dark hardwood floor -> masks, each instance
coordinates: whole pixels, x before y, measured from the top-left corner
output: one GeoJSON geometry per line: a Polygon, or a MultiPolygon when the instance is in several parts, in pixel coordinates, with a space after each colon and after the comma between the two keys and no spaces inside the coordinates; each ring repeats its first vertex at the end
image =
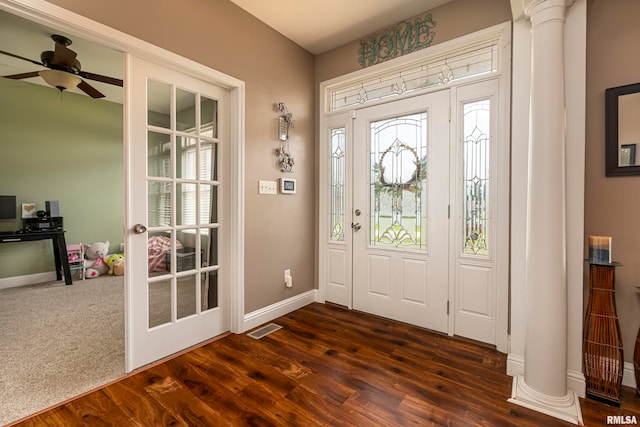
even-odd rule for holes
{"type": "MultiPolygon", "coordinates": [[[[512,378],[505,374],[506,356],[490,348],[331,305],[313,304],[274,321],[283,328],[259,340],[243,335],[230,335],[181,355],[19,423],[23,426],[375,426],[571,426],[569,424],[507,402],[511,392],[512,378]]],[[[634,415],[640,423],[640,400],[633,389],[624,388],[621,407],[615,408],[590,400],[581,400],[586,427],[606,425],[607,415],[634,415]]]]}

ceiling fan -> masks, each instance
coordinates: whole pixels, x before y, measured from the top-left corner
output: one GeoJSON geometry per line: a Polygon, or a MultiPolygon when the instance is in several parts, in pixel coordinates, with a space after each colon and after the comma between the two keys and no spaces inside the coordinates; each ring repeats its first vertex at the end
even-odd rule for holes
{"type": "Polygon", "coordinates": [[[48,68],[46,70],[36,71],[11,75],[3,76],[12,79],[22,79],[40,76],[50,85],[61,91],[70,89],[77,87],[88,95],[94,98],[101,98],[106,96],[79,77],[122,87],[123,80],[88,72],[81,70],[81,64],[76,58],[77,54],[66,46],[72,45],[72,41],[66,37],[54,34],[51,37],[55,43],[55,51],[43,51],[40,56],[41,62],[33,60],[11,53],[0,50],[0,53],[6,55],[48,68]]]}

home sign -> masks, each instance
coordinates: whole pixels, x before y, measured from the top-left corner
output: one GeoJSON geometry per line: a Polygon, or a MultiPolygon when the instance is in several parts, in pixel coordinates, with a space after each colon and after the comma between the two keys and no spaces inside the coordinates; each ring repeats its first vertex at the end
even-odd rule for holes
{"type": "Polygon", "coordinates": [[[363,68],[383,62],[430,46],[435,36],[433,29],[436,25],[430,13],[422,17],[418,17],[412,21],[405,21],[382,31],[368,36],[360,41],[360,45],[358,49],[359,58],[358,61],[363,68]]]}

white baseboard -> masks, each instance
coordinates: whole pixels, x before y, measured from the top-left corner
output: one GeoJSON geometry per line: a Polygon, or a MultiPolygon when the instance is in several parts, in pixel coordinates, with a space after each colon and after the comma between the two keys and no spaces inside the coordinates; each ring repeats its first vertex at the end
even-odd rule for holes
{"type": "Polygon", "coordinates": [[[318,290],[313,288],[313,290],[303,293],[279,302],[244,315],[243,324],[239,333],[243,333],[256,327],[303,307],[316,301],[318,290]]]}
{"type": "MultiPolygon", "coordinates": [[[[572,390],[580,397],[584,398],[586,390],[586,382],[583,372],[569,371],[567,381],[568,379],[567,387],[572,390]]],[[[513,377],[520,375],[524,375],[524,359],[519,356],[509,354],[507,358],[507,374],[513,377]]],[[[622,385],[633,388],[637,387],[633,363],[625,362],[623,372],[622,385]]]]}
{"type": "Polygon", "coordinates": [[[567,375],[567,386],[569,390],[573,390],[575,394],[579,397],[584,398],[586,397],[586,380],[584,374],[580,371],[568,370],[567,375]]]}
{"type": "Polygon", "coordinates": [[[55,281],[56,279],[56,274],[54,270],[50,272],[46,272],[27,275],[11,277],[3,278],[0,279],[0,289],[4,289],[9,288],[22,286],[35,284],[44,282],[55,281]]]}
{"type": "Polygon", "coordinates": [[[634,368],[633,363],[625,362],[623,374],[622,385],[630,387],[635,389],[637,386],[634,368]]]}

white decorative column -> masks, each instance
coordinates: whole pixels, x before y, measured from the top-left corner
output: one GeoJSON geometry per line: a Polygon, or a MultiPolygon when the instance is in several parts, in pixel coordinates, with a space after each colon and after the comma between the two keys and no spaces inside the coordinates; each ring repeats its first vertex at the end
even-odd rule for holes
{"type": "Polygon", "coordinates": [[[509,401],[572,423],[583,425],[578,396],[567,388],[567,301],[565,143],[564,54],[564,17],[567,0],[529,0],[524,9],[531,20],[532,54],[530,108],[528,198],[525,274],[526,279],[526,325],[524,375],[514,377],[512,397],[509,401]]]}

